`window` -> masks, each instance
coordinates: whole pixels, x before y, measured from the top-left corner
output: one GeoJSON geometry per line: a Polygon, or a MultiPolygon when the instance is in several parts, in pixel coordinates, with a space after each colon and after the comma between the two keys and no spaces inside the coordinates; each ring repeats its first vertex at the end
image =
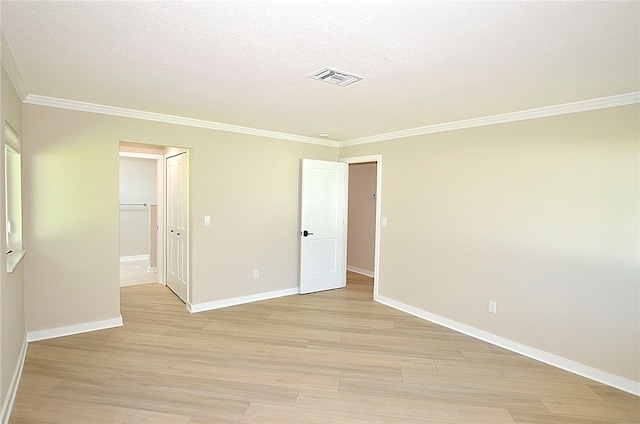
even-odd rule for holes
{"type": "Polygon", "coordinates": [[[19,263],[24,255],[22,243],[22,209],[21,186],[21,167],[20,140],[16,131],[5,123],[4,140],[5,149],[4,153],[5,185],[5,205],[6,223],[5,246],[7,257],[7,272],[12,272],[19,263]]]}

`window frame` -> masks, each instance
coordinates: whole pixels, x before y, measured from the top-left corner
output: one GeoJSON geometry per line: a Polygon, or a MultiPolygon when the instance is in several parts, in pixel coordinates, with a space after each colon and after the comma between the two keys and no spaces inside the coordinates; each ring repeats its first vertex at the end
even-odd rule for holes
{"type": "Polygon", "coordinates": [[[25,254],[23,247],[22,214],[22,188],[20,138],[17,132],[5,121],[4,130],[4,187],[5,232],[5,253],[7,257],[7,272],[12,273],[21,261],[25,254]]]}

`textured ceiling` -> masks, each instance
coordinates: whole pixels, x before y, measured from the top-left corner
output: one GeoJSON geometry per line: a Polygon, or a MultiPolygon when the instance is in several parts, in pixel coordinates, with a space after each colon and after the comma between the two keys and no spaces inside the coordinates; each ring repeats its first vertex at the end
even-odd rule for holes
{"type": "Polygon", "coordinates": [[[640,91],[640,2],[455,2],[403,1],[272,1],[209,1],[202,2],[40,1],[1,1],[2,27],[28,94],[151,112],[312,137],[327,131],[330,140],[342,141],[413,128],[640,91]],[[345,88],[308,79],[309,75],[327,65],[365,78],[345,88]]]}

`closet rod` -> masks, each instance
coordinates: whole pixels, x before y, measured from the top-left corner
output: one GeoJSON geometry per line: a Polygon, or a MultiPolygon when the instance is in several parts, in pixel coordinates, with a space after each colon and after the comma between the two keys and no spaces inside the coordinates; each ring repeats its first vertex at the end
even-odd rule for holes
{"type": "Polygon", "coordinates": [[[118,205],[123,206],[145,206],[145,207],[149,205],[148,203],[121,203],[118,205]]]}

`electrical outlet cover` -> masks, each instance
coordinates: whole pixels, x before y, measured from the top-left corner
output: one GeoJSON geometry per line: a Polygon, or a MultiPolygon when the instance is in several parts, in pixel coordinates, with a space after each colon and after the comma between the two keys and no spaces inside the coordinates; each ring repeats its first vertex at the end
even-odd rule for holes
{"type": "Polygon", "coordinates": [[[490,313],[496,313],[496,306],[497,308],[496,302],[492,301],[489,301],[489,304],[488,309],[490,313]]]}

